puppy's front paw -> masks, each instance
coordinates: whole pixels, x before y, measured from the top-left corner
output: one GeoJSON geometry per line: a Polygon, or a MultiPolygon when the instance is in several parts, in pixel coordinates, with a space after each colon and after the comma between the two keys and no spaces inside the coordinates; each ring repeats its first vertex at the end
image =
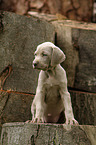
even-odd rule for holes
{"type": "Polygon", "coordinates": [[[26,123],[30,123],[30,120],[27,120],[25,123],[28,124],[26,123]]]}
{"type": "Polygon", "coordinates": [[[44,121],[43,117],[35,117],[37,118],[33,118],[32,121],[34,123],[44,123],[44,121]]]}
{"type": "Polygon", "coordinates": [[[73,118],[71,119],[67,119],[65,123],[65,124],[69,125],[67,124],[74,125],[79,125],[78,121],[77,121],[73,118]]]}

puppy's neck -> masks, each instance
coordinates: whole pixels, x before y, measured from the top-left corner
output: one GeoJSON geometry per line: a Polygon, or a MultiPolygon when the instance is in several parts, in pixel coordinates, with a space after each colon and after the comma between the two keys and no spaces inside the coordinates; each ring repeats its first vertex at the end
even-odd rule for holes
{"type": "Polygon", "coordinates": [[[48,77],[50,77],[51,75],[51,77],[54,76],[55,76],[56,72],[56,66],[52,68],[51,68],[46,71],[45,71],[48,77]]]}

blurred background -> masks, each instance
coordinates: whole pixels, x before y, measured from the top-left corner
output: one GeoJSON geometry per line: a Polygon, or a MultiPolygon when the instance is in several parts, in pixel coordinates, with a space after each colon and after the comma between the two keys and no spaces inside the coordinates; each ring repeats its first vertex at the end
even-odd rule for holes
{"type": "Polygon", "coordinates": [[[54,15],[59,14],[60,14],[68,18],[69,19],[81,21],[90,22],[96,22],[96,0],[0,0],[0,10],[2,10],[14,12],[21,15],[27,15],[28,13],[28,11],[33,11],[41,13],[54,14],[54,15]]]}

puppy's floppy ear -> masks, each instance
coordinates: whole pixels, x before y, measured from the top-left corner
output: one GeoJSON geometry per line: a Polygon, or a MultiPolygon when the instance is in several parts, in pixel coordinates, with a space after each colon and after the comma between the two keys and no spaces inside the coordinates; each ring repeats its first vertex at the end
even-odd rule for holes
{"type": "Polygon", "coordinates": [[[65,59],[66,58],[65,55],[61,49],[60,51],[60,48],[56,46],[55,46],[53,47],[52,48],[52,55],[51,62],[51,66],[56,66],[58,64],[62,63],[65,59]]]}

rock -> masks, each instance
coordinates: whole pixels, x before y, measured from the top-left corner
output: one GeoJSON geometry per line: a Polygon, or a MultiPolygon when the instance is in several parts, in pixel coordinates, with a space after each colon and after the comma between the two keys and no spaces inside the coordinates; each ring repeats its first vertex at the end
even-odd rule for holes
{"type": "Polygon", "coordinates": [[[20,1],[16,0],[9,0],[9,2],[6,1],[6,0],[2,0],[4,1],[0,2],[0,10],[2,10],[14,12],[21,15],[27,14],[25,13],[28,11],[29,7],[29,1],[23,0],[18,0],[20,1]]]}
{"type": "Polygon", "coordinates": [[[0,125],[0,145],[1,145],[1,133],[2,127],[0,123],[0,125]]]}
{"type": "Polygon", "coordinates": [[[55,27],[57,33],[57,37],[56,44],[64,51],[66,55],[66,59],[64,63],[62,64],[66,71],[67,71],[68,79],[68,86],[69,86],[76,89],[92,92],[96,92],[96,53],[95,49],[96,39],[96,25],[92,24],[87,25],[86,23],[81,24],[78,22],[71,21],[65,20],[61,20],[63,21],[53,21],[52,23],[55,27]]]}
{"type": "Polygon", "coordinates": [[[79,55],[78,50],[74,48],[72,41],[72,29],[69,25],[69,27],[64,25],[63,20],[60,24],[58,21],[55,21],[51,23],[55,26],[57,34],[56,43],[56,45],[60,47],[62,49],[66,56],[66,60],[62,63],[62,65],[65,69],[67,73],[68,81],[68,86],[73,87],[74,87],[76,72],[76,68],[79,62],[79,55]]]}
{"type": "Polygon", "coordinates": [[[3,112],[1,116],[0,121],[2,124],[6,122],[19,122],[26,121],[30,119],[31,121],[32,117],[31,112],[31,107],[32,101],[34,96],[30,94],[31,95],[25,94],[21,93],[23,94],[10,93],[7,97],[7,99],[5,103],[4,104],[4,99],[6,99],[6,96],[4,96],[4,97],[1,103],[2,103],[0,107],[1,109],[2,113],[3,112]],[[1,106],[2,106],[4,107],[1,108],[1,106]]]}
{"type": "Polygon", "coordinates": [[[69,126],[72,128],[67,130],[65,129],[70,127],[67,126],[69,125],[64,125],[48,124],[36,124],[14,123],[7,123],[3,125],[2,133],[1,137],[2,141],[2,145],[17,145],[15,144],[22,145],[34,145],[32,144],[38,145],[42,144],[43,145],[48,144],[52,145],[53,144],[60,144],[65,145],[69,144],[73,145],[77,144],[78,145],[94,145],[94,144],[96,141],[96,126],[92,126],[86,125],[88,126],[69,126]]]}
{"type": "Polygon", "coordinates": [[[23,94],[25,93],[19,94],[15,92],[13,93],[8,93],[4,91],[0,91],[0,135],[1,133],[2,124],[6,122],[19,122],[26,121],[30,119],[31,121],[32,117],[31,110],[31,106],[34,95],[30,94],[23,94]]]}
{"type": "Polygon", "coordinates": [[[89,93],[85,92],[75,91],[70,90],[72,103],[72,106],[75,118],[76,118],[76,121],[77,119],[80,125],[96,125],[96,94],[94,93],[89,93]]]}
{"type": "Polygon", "coordinates": [[[79,0],[81,1],[75,0],[47,0],[49,1],[41,0],[37,0],[33,1],[27,0],[28,1],[24,0],[13,0],[5,1],[7,0],[3,0],[1,1],[0,2],[0,10],[4,10],[14,12],[18,14],[23,15],[27,13],[29,11],[27,10],[32,11],[38,12],[36,11],[40,12],[38,13],[57,14],[58,13],[63,15],[64,16],[68,17],[68,19],[71,19],[90,22],[92,21],[93,13],[93,1],[91,0],[79,0]]]}
{"type": "Polygon", "coordinates": [[[5,110],[6,104],[7,102],[9,97],[7,92],[0,92],[0,124],[1,122],[2,118],[1,120],[3,114],[4,108],[5,110]]]}
{"type": "Polygon", "coordinates": [[[1,12],[0,16],[2,27],[0,35],[0,72],[7,66],[11,63],[13,71],[7,79],[4,85],[4,89],[6,90],[10,90],[22,92],[26,92],[35,93],[35,91],[37,83],[38,73],[40,71],[34,70],[33,70],[32,66],[32,62],[34,58],[34,52],[38,44],[43,43],[41,42],[49,41],[54,42],[54,37],[55,33],[54,28],[52,25],[45,21],[41,20],[37,18],[32,18],[34,17],[29,18],[25,16],[20,16],[13,13],[3,12],[1,12]]]}
{"type": "Polygon", "coordinates": [[[96,62],[96,53],[95,49],[96,37],[96,31],[89,30],[77,29],[73,29],[72,32],[73,44],[77,45],[78,46],[79,54],[79,64],[77,66],[76,72],[76,76],[75,80],[74,87],[79,89],[84,90],[91,92],[96,92],[96,64],[95,66],[96,62]]]}

